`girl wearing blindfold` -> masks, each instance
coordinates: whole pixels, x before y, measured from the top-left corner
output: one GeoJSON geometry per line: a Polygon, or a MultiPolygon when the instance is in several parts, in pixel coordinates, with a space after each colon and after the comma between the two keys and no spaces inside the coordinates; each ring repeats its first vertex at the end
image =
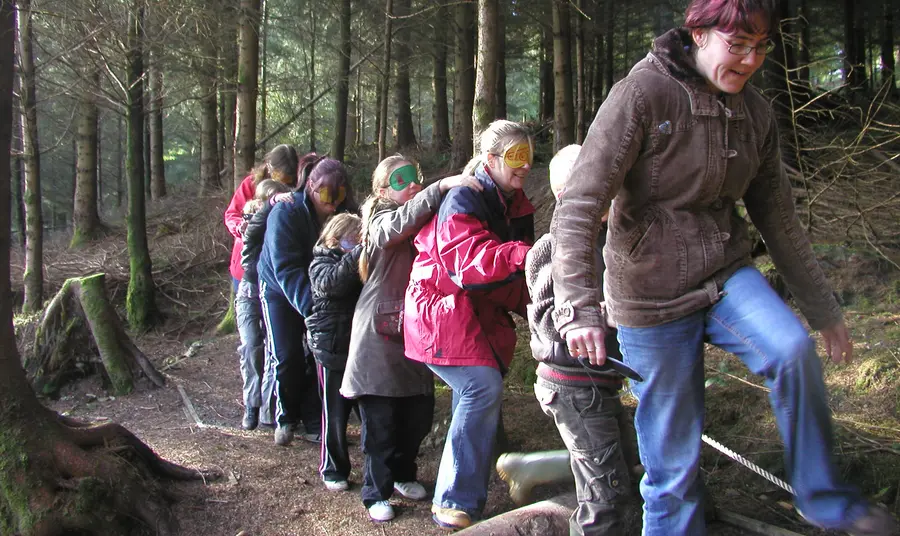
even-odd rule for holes
{"type": "Polygon", "coordinates": [[[349,353],[341,389],[343,397],[357,400],[362,422],[361,440],[366,458],[363,472],[362,499],[371,519],[379,522],[393,519],[395,513],[388,500],[394,491],[413,500],[423,500],[429,495],[417,479],[416,457],[422,441],[431,429],[434,407],[433,376],[425,366],[405,359],[402,330],[402,314],[405,290],[408,282],[415,252],[411,240],[436,211],[444,193],[458,186],[467,186],[477,191],[482,187],[471,177],[447,177],[423,188],[421,175],[415,163],[402,155],[393,155],[381,161],[372,174],[372,193],[362,206],[362,249],[358,270],[364,283],[353,317],[349,353]]]}
{"type": "Polygon", "coordinates": [[[526,254],[533,240],[533,207],[521,190],[532,164],[533,144],[527,129],[517,123],[498,119],[480,135],[481,151],[466,168],[482,189],[457,189],[449,192],[438,212],[418,234],[414,242],[418,251],[405,297],[404,321],[406,357],[425,365],[453,389],[454,410],[438,474],[432,509],[434,521],[443,528],[461,529],[480,518],[486,501],[491,462],[500,416],[503,385],[502,377],[512,358],[516,340],[515,326],[509,312],[514,311],[523,317],[529,300],[523,277],[526,254]]]}
{"type": "Polygon", "coordinates": [[[313,254],[313,247],[325,221],[333,214],[353,210],[347,174],[342,162],[328,158],[312,158],[308,155],[300,160],[311,164],[299,166],[298,174],[302,175],[298,188],[286,202],[275,203],[270,209],[267,219],[262,248],[257,266],[264,321],[269,333],[269,348],[275,364],[276,390],[276,445],[288,445],[293,440],[295,427],[302,423],[304,427],[301,438],[318,443],[321,436],[321,404],[313,360],[305,348],[306,325],[305,320],[311,313],[313,301],[308,273],[313,254]]]}

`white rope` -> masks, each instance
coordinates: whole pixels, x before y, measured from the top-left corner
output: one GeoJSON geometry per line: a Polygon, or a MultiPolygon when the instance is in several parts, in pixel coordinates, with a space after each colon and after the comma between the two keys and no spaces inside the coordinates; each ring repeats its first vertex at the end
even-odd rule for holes
{"type": "Polygon", "coordinates": [[[728,448],[705,434],[702,434],[701,437],[703,441],[720,452],[778,486],[793,495],[796,495],[794,488],[789,484],[745,458],[736,452],[728,448]]]}

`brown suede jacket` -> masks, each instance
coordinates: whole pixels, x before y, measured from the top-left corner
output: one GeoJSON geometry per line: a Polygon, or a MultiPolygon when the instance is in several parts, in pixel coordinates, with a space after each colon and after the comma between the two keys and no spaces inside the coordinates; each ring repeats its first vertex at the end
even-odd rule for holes
{"type": "Polygon", "coordinates": [[[790,185],[783,169],[776,122],[771,106],[757,90],[749,85],[736,95],[715,93],[695,69],[689,32],[677,28],[656,39],[651,52],[612,88],[591,126],[563,194],[558,200],[550,230],[556,245],[552,256],[555,303],[554,323],[562,335],[576,327],[607,326],[597,295],[597,267],[594,260],[594,244],[604,211],[612,204],[604,258],[607,270],[604,284],[607,312],[616,324],[632,327],[649,327],[672,321],[718,302],[724,282],[740,267],[751,264],[747,222],[737,213],[736,202],[741,200],[802,312],[815,330],[827,327],[839,320],[841,312],[795,213],[790,185]]]}

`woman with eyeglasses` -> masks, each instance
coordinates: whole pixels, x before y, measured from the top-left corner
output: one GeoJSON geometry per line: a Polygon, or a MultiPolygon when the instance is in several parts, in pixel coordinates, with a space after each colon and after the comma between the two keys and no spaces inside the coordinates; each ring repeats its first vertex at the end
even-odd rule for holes
{"type": "Polygon", "coordinates": [[[826,353],[837,363],[851,360],[853,349],[843,316],[795,212],[790,184],[782,165],[776,117],[767,99],[747,83],[773,49],[772,36],[780,29],[776,0],[691,0],[686,12],[684,26],[657,37],[649,54],[612,88],[593,122],[564,193],[559,197],[550,230],[556,246],[552,256],[556,315],[555,324],[573,353],[602,365],[607,317],[618,326],[618,338],[626,363],[646,379],[632,387],[639,400],[635,420],[644,475],[640,487],[644,499],[643,534],[650,536],[701,536],[706,533],[699,465],[704,416],[704,341],[735,354],[768,385],[776,423],[784,441],[785,477],[795,489],[794,506],[814,525],[858,535],[897,535],[897,524],[887,512],[866,502],[857,490],[843,482],[833,462],[831,422],[820,361],[806,327],[751,264],[748,225],[735,205],[741,200],[810,326],[822,333],[826,353]],[[591,253],[603,213],[611,206],[604,258],[605,309],[594,299],[598,268],[591,253]]]}
{"type": "MultiPolygon", "coordinates": [[[[428,493],[418,481],[416,459],[421,444],[431,428],[434,407],[433,376],[425,366],[406,360],[404,356],[402,325],[403,300],[415,252],[411,240],[438,208],[445,193],[459,186],[481,188],[472,178],[459,176],[444,178],[424,188],[417,163],[398,153],[382,160],[372,173],[372,193],[362,205],[362,248],[359,260],[359,273],[364,284],[353,315],[348,358],[340,391],[343,396],[357,401],[361,418],[361,441],[365,459],[362,475],[361,498],[371,519],[380,523],[394,518],[395,512],[389,500],[394,492],[413,500],[424,500],[428,493]]],[[[336,490],[347,489],[346,480],[325,483],[326,488],[336,490]]]]}
{"type": "Polygon", "coordinates": [[[287,201],[274,203],[267,217],[262,247],[257,265],[263,316],[269,335],[268,348],[275,361],[276,421],[275,444],[283,446],[290,444],[296,427],[302,423],[305,430],[300,437],[318,443],[321,437],[321,404],[314,364],[305,347],[305,318],[311,313],[312,297],[308,273],[314,245],[325,221],[333,214],[355,209],[345,168],[341,162],[330,158],[304,158],[300,160],[310,163],[298,168],[298,188],[287,201]]]}
{"type": "Polygon", "coordinates": [[[463,529],[481,517],[486,503],[491,463],[502,403],[503,376],[510,364],[516,342],[515,326],[509,312],[524,316],[529,299],[524,280],[525,257],[534,239],[533,207],[522,190],[533,161],[533,140],[525,127],[512,121],[499,120],[492,122],[480,136],[480,152],[470,162],[463,173],[474,176],[482,191],[462,187],[449,192],[437,213],[415,237],[416,256],[406,294],[404,312],[405,351],[407,358],[425,364],[453,390],[453,411],[437,479],[432,508],[434,522],[442,528],[463,529]]]}

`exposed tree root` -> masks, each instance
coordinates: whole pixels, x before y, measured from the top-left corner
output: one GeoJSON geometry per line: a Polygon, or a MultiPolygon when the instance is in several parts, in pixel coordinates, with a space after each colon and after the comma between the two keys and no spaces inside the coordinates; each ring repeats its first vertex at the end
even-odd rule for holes
{"type": "Polygon", "coordinates": [[[60,536],[64,534],[126,535],[137,529],[162,536],[178,534],[178,524],[170,508],[175,496],[163,485],[165,480],[212,480],[221,476],[220,472],[191,469],[164,460],[132,433],[118,424],[87,425],[47,410],[38,410],[25,426],[9,418],[20,408],[0,409],[0,422],[15,424],[0,434],[0,500],[0,533],[20,534],[24,536],[60,536]]]}

